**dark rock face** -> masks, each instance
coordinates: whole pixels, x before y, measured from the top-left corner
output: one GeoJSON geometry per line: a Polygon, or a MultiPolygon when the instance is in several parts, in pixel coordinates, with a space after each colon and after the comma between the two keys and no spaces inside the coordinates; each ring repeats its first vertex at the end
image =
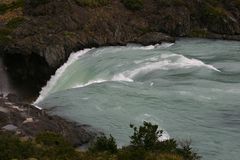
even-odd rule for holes
{"type": "Polygon", "coordinates": [[[47,3],[32,7],[29,0],[27,0],[24,9],[25,22],[14,30],[15,31],[11,34],[12,42],[0,48],[4,54],[5,63],[13,79],[23,83],[35,85],[37,91],[44,85],[57,68],[63,64],[67,59],[70,53],[84,48],[111,45],[124,45],[130,42],[139,43],[145,45],[156,43],[160,43],[164,41],[171,42],[175,40],[170,36],[187,36],[225,39],[240,40],[240,12],[235,0],[231,2],[223,1],[220,7],[209,3],[205,0],[190,0],[179,4],[174,1],[170,1],[166,5],[159,0],[144,0],[144,6],[142,10],[136,11],[131,11],[125,8],[120,0],[112,0],[109,5],[101,7],[91,8],[78,6],[74,0],[58,1],[60,0],[51,0],[47,3]]]}
{"type": "Polygon", "coordinates": [[[13,79],[15,83],[19,84],[28,85],[28,87],[33,88],[37,93],[41,88],[46,82],[54,72],[54,68],[50,67],[49,66],[46,62],[44,58],[39,56],[38,54],[23,55],[19,53],[11,54],[13,53],[9,54],[4,54],[4,57],[3,57],[5,65],[7,66],[7,70],[12,79],[13,79]]]}
{"type": "MultiPolygon", "coordinates": [[[[82,145],[92,141],[97,134],[97,132],[93,132],[93,129],[90,128],[90,126],[78,124],[73,122],[68,121],[60,117],[52,115],[47,114],[46,111],[40,110],[31,105],[27,104],[17,103],[11,101],[11,99],[0,98],[0,131],[8,131],[13,132],[18,135],[22,137],[27,137],[31,138],[36,136],[38,134],[43,132],[48,131],[56,133],[61,134],[73,144],[76,146],[82,145]]],[[[9,95],[9,96],[13,98],[13,95],[9,95]]]]}

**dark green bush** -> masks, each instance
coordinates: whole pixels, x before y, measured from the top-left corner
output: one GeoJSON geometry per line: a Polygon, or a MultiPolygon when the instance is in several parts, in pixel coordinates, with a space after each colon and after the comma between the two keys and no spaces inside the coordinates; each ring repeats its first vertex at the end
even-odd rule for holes
{"type": "Polygon", "coordinates": [[[97,137],[97,138],[96,142],[93,143],[90,148],[90,151],[95,152],[102,152],[106,151],[112,153],[116,153],[117,151],[117,147],[115,139],[110,135],[110,137],[108,138],[104,135],[105,136],[97,137]]]}
{"type": "Polygon", "coordinates": [[[23,7],[24,3],[24,0],[18,0],[16,1],[15,1],[9,4],[4,4],[0,3],[0,15],[3,14],[9,10],[11,10],[21,7],[23,7]]]}
{"type": "Polygon", "coordinates": [[[177,146],[178,146],[176,141],[174,139],[170,139],[165,141],[160,142],[158,141],[155,145],[153,150],[156,150],[162,152],[175,152],[177,148],[177,146]]]}
{"type": "Polygon", "coordinates": [[[30,6],[35,8],[36,7],[40,5],[49,3],[51,1],[49,0],[28,0],[27,2],[30,6]]]}
{"type": "Polygon", "coordinates": [[[131,129],[132,127],[134,131],[134,134],[130,137],[131,139],[131,143],[133,146],[140,147],[144,147],[146,149],[153,149],[153,148],[156,144],[158,142],[158,138],[162,136],[162,131],[160,130],[158,130],[158,125],[153,125],[149,122],[145,122],[144,120],[143,126],[141,126],[138,128],[133,125],[130,125],[131,129]]]}
{"type": "Polygon", "coordinates": [[[139,10],[143,8],[143,0],[122,0],[122,2],[126,8],[130,9],[131,10],[139,10]]]}
{"type": "Polygon", "coordinates": [[[47,157],[54,160],[56,159],[61,160],[70,159],[72,160],[77,159],[77,155],[73,147],[69,142],[65,140],[63,136],[55,133],[49,132],[38,134],[35,140],[38,144],[42,145],[43,150],[42,148],[40,155],[43,159],[47,157]]]}
{"type": "Polygon", "coordinates": [[[161,135],[162,132],[158,130],[158,126],[144,121],[144,124],[138,128],[132,125],[130,126],[134,129],[134,133],[131,137],[131,145],[118,149],[114,139],[110,134],[110,137],[102,136],[97,138],[96,142],[89,148],[90,152],[76,152],[72,145],[65,140],[61,135],[50,132],[42,133],[36,136],[35,141],[28,140],[26,141],[22,141],[14,135],[2,133],[0,131],[0,159],[2,160],[17,159],[21,160],[31,158],[31,157],[39,159],[48,160],[116,160],[184,160],[197,160],[200,158],[192,149],[189,141],[182,142],[179,146],[175,140],[171,139],[166,141],[160,142],[157,140],[161,135]]]}
{"type": "Polygon", "coordinates": [[[5,28],[0,28],[0,45],[3,45],[9,43],[11,40],[10,36],[9,36],[11,33],[12,32],[11,29],[5,28]]]}
{"type": "Polygon", "coordinates": [[[158,4],[158,5],[166,7],[177,6],[182,6],[186,5],[184,1],[185,0],[155,0],[158,4]]]}
{"type": "Polygon", "coordinates": [[[199,156],[198,155],[196,152],[194,152],[191,146],[191,142],[190,140],[186,140],[184,141],[178,143],[180,143],[180,147],[182,148],[178,149],[178,153],[184,157],[184,159],[189,160],[198,160],[202,158],[199,156]]]}
{"type": "Polygon", "coordinates": [[[117,153],[118,160],[144,160],[146,157],[147,152],[146,151],[143,147],[127,146],[129,147],[123,147],[123,148],[119,150],[118,155],[117,153]]]}
{"type": "Polygon", "coordinates": [[[78,5],[82,6],[86,7],[84,6],[91,7],[97,7],[104,6],[110,3],[110,0],[75,0],[78,5]]]}
{"type": "Polygon", "coordinates": [[[69,143],[60,135],[55,133],[49,132],[44,132],[46,133],[41,133],[38,135],[36,137],[35,141],[40,144],[51,147],[58,146],[62,146],[69,145],[69,143]]]}
{"type": "Polygon", "coordinates": [[[12,29],[16,28],[21,24],[23,23],[24,19],[23,17],[18,17],[11,19],[6,25],[7,27],[12,29]]]}
{"type": "Polygon", "coordinates": [[[0,2],[0,15],[5,13],[8,9],[8,6],[5,4],[1,4],[0,2]]]}
{"type": "Polygon", "coordinates": [[[36,151],[36,147],[29,141],[25,142],[20,141],[19,138],[18,138],[13,135],[7,133],[3,133],[1,134],[0,135],[0,158],[1,160],[18,159],[26,159],[35,155],[37,150],[36,151]]]}
{"type": "MultiPolygon", "coordinates": [[[[234,6],[236,6],[240,11],[240,0],[233,0],[233,2],[234,6]]],[[[228,1],[227,2],[228,4],[228,1]]]]}

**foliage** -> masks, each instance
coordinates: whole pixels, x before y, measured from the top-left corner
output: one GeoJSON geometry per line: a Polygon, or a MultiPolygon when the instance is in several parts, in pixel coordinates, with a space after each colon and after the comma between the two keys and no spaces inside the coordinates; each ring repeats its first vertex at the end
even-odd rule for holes
{"type": "Polygon", "coordinates": [[[32,7],[35,8],[40,5],[46,4],[50,2],[50,0],[28,0],[28,4],[32,7]]]}
{"type": "Polygon", "coordinates": [[[106,151],[112,153],[116,153],[117,151],[117,147],[115,139],[110,135],[110,137],[108,138],[104,135],[105,136],[97,137],[97,138],[96,142],[92,144],[91,148],[90,146],[90,151],[95,152],[101,152],[106,151]]]}
{"type": "Polygon", "coordinates": [[[11,19],[6,25],[7,27],[12,29],[16,28],[21,24],[23,23],[24,19],[23,17],[18,17],[11,19]]]}
{"type": "Polygon", "coordinates": [[[147,155],[145,160],[184,160],[183,157],[177,154],[162,153],[151,153],[147,155]]]}
{"type": "Polygon", "coordinates": [[[5,4],[0,3],[0,15],[5,13],[8,9],[8,6],[5,4]]]}
{"type": "Polygon", "coordinates": [[[125,147],[122,147],[124,148],[120,149],[117,155],[118,156],[118,160],[144,160],[146,157],[146,153],[147,153],[145,149],[141,147],[138,147],[129,146],[125,147]]]}
{"type": "Polygon", "coordinates": [[[11,10],[21,7],[23,7],[24,3],[24,0],[18,0],[16,1],[15,1],[9,4],[1,3],[0,4],[0,15],[3,14],[9,10],[11,10]]]}
{"type": "Polygon", "coordinates": [[[91,152],[81,152],[78,154],[79,160],[118,160],[116,155],[114,154],[110,154],[107,152],[96,152],[98,153],[94,152],[95,153],[91,152]]]}
{"type": "Polygon", "coordinates": [[[186,5],[185,1],[183,0],[155,0],[158,4],[158,5],[166,7],[177,6],[182,6],[186,5]]]}
{"type": "Polygon", "coordinates": [[[223,8],[219,6],[205,5],[205,6],[201,8],[201,15],[202,21],[206,23],[207,25],[211,26],[215,26],[217,24],[224,24],[228,16],[227,13],[227,11],[223,8]]]}
{"type": "Polygon", "coordinates": [[[134,131],[134,134],[130,137],[131,139],[131,144],[134,146],[140,147],[144,147],[146,149],[151,149],[155,146],[158,141],[158,138],[162,136],[162,131],[158,130],[158,126],[157,125],[153,125],[149,122],[145,122],[144,120],[143,125],[138,128],[133,125],[130,125],[131,129],[132,127],[134,131]]]}
{"type": "Polygon", "coordinates": [[[10,29],[6,28],[0,28],[0,45],[3,44],[3,45],[6,44],[11,41],[11,39],[9,35],[10,35],[12,31],[10,29]]]}
{"type": "Polygon", "coordinates": [[[75,0],[78,5],[82,6],[93,7],[97,7],[104,6],[110,3],[110,0],[75,0]]]}
{"type": "Polygon", "coordinates": [[[208,31],[203,29],[194,29],[190,32],[189,36],[194,37],[204,37],[202,38],[207,37],[208,33],[208,31]]]}
{"type": "Polygon", "coordinates": [[[64,137],[60,135],[55,133],[50,132],[46,132],[38,135],[35,140],[37,144],[43,145],[42,146],[43,148],[41,152],[41,157],[47,157],[51,159],[57,159],[61,160],[68,159],[76,159],[77,156],[72,145],[63,138],[64,137]]]}
{"type": "Polygon", "coordinates": [[[122,149],[118,149],[114,138],[110,135],[109,137],[103,136],[97,138],[97,139],[89,149],[89,151],[83,152],[77,152],[69,142],[64,139],[61,135],[55,133],[49,132],[42,133],[36,136],[35,141],[29,140],[22,141],[14,135],[2,133],[0,131],[0,160],[17,159],[25,159],[32,158],[48,160],[116,160],[197,160],[200,158],[192,149],[190,145],[190,141],[181,142],[179,146],[174,139],[161,142],[157,139],[162,135],[162,131],[159,131],[157,125],[153,125],[148,122],[144,122],[143,126],[137,127],[131,125],[131,128],[133,128],[134,132],[133,136],[131,136],[131,145],[120,148],[122,149]]]}
{"type": "Polygon", "coordinates": [[[198,160],[202,157],[198,156],[198,154],[194,152],[191,146],[191,142],[190,140],[186,140],[181,142],[180,141],[180,145],[182,149],[179,149],[178,152],[183,156],[185,160],[198,160]]]}
{"type": "Polygon", "coordinates": [[[139,10],[143,8],[143,0],[122,0],[122,2],[126,8],[130,9],[131,10],[139,10]]]}
{"type": "Polygon", "coordinates": [[[4,134],[0,134],[0,154],[0,158],[1,160],[18,159],[24,159],[28,158],[32,156],[36,153],[36,147],[29,141],[23,142],[18,139],[18,138],[11,134],[7,133],[2,133],[4,134]]]}
{"type": "MultiPolygon", "coordinates": [[[[233,0],[232,2],[234,6],[236,6],[240,11],[240,0],[233,0]]],[[[228,0],[227,3],[229,2],[228,0]]]]}

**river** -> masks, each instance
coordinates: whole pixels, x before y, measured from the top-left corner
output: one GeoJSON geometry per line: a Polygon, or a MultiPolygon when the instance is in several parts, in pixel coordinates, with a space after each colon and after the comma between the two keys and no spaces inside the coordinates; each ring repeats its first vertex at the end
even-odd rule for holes
{"type": "Polygon", "coordinates": [[[129,144],[129,137],[132,133],[129,124],[140,124],[144,121],[150,121],[160,126],[164,131],[164,138],[172,137],[178,139],[191,139],[193,148],[200,153],[204,160],[238,160],[240,156],[240,48],[240,42],[232,41],[197,39],[178,39],[174,44],[166,43],[146,47],[130,44],[124,47],[105,47],[80,51],[72,54],[67,62],[60,68],[43,89],[36,103],[40,107],[51,109],[51,114],[56,114],[77,122],[89,124],[108,134],[112,134],[117,140],[119,146],[129,144]]]}

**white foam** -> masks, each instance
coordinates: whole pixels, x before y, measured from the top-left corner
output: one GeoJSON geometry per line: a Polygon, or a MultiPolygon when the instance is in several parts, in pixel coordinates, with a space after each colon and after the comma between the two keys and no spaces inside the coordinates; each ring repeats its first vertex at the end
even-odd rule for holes
{"type": "Polygon", "coordinates": [[[34,103],[35,104],[39,103],[41,101],[49,94],[56,83],[63,73],[67,68],[69,66],[77,60],[78,60],[79,57],[85,54],[91,50],[92,49],[85,49],[80,51],[79,51],[75,53],[73,53],[69,56],[68,61],[64,64],[56,71],[55,75],[51,76],[51,78],[47,83],[47,85],[43,87],[40,93],[40,95],[34,103]]]}
{"type": "Polygon", "coordinates": [[[166,42],[162,43],[161,45],[154,46],[157,48],[168,48],[174,45],[174,43],[164,43],[166,42]]]}
{"type": "Polygon", "coordinates": [[[144,46],[135,46],[130,44],[126,46],[131,47],[131,49],[135,49],[146,50],[150,50],[158,48],[167,48],[172,46],[173,45],[175,44],[173,43],[167,43],[163,42],[165,43],[152,45],[144,46]]]}
{"type": "Polygon", "coordinates": [[[122,81],[129,82],[133,82],[133,80],[127,77],[126,77],[122,74],[119,74],[115,75],[112,77],[113,78],[108,80],[104,79],[100,79],[92,80],[86,83],[82,84],[75,85],[75,86],[71,88],[80,88],[88,86],[93,84],[97,84],[107,82],[116,81],[120,82],[122,81]]]}
{"type": "Polygon", "coordinates": [[[162,134],[158,139],[158,141],[162,142],[170,139],[170,136],[167,131],[163,130],[162,134]]]}
{"type": "Polygon", "coordinates": [[[120,81],[133,82],[133,79],[130,78],[125,76],[124,74],[120,73],[121,74],[114,75],[111,81],[120,81]]]}
{"type": "Polygon", "coordinates": [[[158,61],[154,58],[147,59],[146,61],[144,60],[140,62],[140,61],[137,63],[144,63],[143,65],[133,70],[126,71],[122,73],[124,76],[129,78],[132,79],[139,74],[142,73],[144,74],[155,70],[167,70],[183,68],[203,67],[219,72],[222,72],[213,66],[206,64],[203,62],[199,60],[191,58],[188,58],[182,55],[174,54],[164,54],[159,57],[158,61]]]}
{"type": "Polygon", "coordinates": [[[102,83],[107,81],[109,80],[99,79],[97,80],[92,80],[88,82],[83,84],[79,84],[71,88],[80,88],[88,86],[94,84],[102,83]]]}

